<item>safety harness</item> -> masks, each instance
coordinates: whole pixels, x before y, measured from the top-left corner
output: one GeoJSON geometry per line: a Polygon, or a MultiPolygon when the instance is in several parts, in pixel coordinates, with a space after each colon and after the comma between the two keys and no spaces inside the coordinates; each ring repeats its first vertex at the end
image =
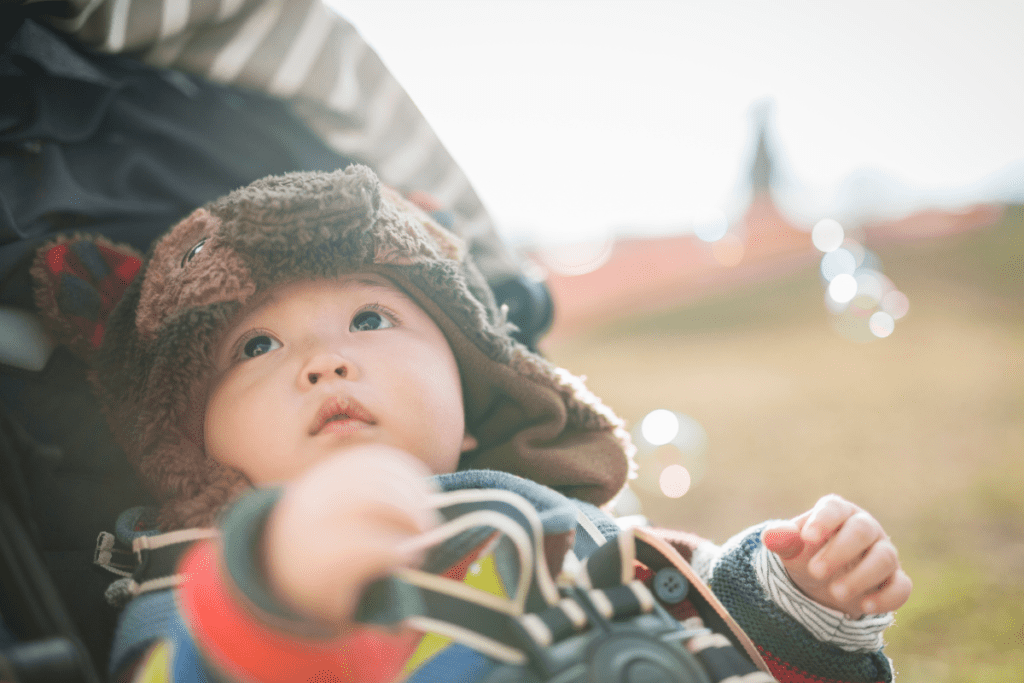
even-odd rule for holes
{"type": "MultiPolygon", "coordinates": [[[[454,665],[481,672],[477,679],[489,683],[573,683],[577,681],[628,683],[765,683],[773,680],[755,647],[682,556],[652,529],[626,529],[580,561],[568,550],[562,571],[554,579],[548,569],[551,550],[535,508],[517,493],[494,489],[466,489],[437,494],[436,506],[446,521],[419,540],[429,550],[422,569],[403,569],[369,586],[356,613],[356,621],[384,626],[404,626],[447,639],[450,645],[407,675],[407,683],[432,680],[435,672],[454,665]],[[482,590],[442,570],[461,563],[469,572],[485,563],[497,576],[497,589],[482,590]]],[[[196,539],[210,535],[207,529],[137,538],[134,550],[136,568],[122,583],[131,595],[174,586],[181,578],[173,573],[177,560],[196,539]]]]}

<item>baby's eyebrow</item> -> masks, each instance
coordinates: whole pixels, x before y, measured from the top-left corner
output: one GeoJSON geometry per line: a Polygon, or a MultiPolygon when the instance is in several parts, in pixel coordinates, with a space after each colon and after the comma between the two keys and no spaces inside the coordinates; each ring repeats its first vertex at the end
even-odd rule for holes
{"type": "Polygon", "coordinates": [[[356,275],[346,279],[345,285],[352,284],[356,284],[361,285],[399,296],[404,299],[412,301],[410,297],[402,290],[387,280],[375,278],[371,276],[360,276],[356,275]]]}
{"type": "Polygon", "coordinates": [[[353,284],[359,284],[371,287],[386,289],[392,289],[393,285],[386,281],[381,279],[375,278],[371,276],[350,276],[344,280],[346,285],[353,284]]]}

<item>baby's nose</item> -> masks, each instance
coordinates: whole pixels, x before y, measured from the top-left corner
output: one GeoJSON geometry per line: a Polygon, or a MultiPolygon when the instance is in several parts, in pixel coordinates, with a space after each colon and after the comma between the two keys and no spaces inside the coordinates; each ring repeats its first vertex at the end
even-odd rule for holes
{"type": "Polygon", "coordinates": [[[314,385],[320,382],[334,378],[353,379],[353,365],[349,360],[335,353],[321,353],[311,358],[300,372],[299,378],[300,384],[307,386],[314,385]]]}
{"type": "MultiPolygon", "coordinates": [[[[307,379],[310,384],[316,384],[324,374],[331,374],[329,373],[323,373],[314,371],[307,374],[307,379]]],[[[333,370],[334,374],[342,378],[347,377],[347,369],[344,365],[340,365],[333,370]]]]}

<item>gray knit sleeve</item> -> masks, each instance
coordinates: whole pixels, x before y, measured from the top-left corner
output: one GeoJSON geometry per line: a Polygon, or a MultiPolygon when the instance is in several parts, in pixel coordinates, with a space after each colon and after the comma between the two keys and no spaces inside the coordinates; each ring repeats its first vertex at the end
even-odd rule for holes
{"type": "Polygon", "coordinates": [[[764,547],[761,535],[768,522],[740,532],[720,547],[710,545],[698,547],[694,563],[721,602],[770,660],[775,660],[817,676],[838,680],[863,681],[889,681],[893,678],[891,664],[882,651],[881,633],[892,621],[892,615],[874,615],[855,620],[820,605],[803,595],[790,579],[776,556],[764,547]]]}

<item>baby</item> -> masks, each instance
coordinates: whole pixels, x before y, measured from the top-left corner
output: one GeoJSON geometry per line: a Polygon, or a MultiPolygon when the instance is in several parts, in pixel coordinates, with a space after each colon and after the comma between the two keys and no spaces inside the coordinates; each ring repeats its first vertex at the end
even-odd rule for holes
{"type": "MultiPolygon", "coordinates": [[[[619,493],[630,471],[631,447],[621,422],[575,378],[513,342],[482,278],[467,259],[459,240],[377,181],[368,168],[351,167],[331,174],[294,174],[259,181],[191,214],[155,245],[144,269],[111,316],[97,364],[97,387],[115,433],[143,477],[164,500],[154,530],[136,528],[134,534],[176,533],[175,540],[203,537],[221,519],[223,541],[196,543],[181,565],[189,580],[212,567],[202,595],[188,585],[145,592],[127,606],[110,666],[119,680],[142,680],[159,666],[175,670],[176,680],[226,679],[280,680],[268,655],[265,670],[238,662],[258,651],[283,654],[324,643],[345,653],[328,680],[384,680],[408,661],[423,637],[369,643],[354,616],[360,596],[371,581],[423,560],[416,540],[439,522],[430,500],[433,491],[478,480],[515,489],[531,500],[550,495],[575,507],[584,525],[610,540],[618,529],[598,508],[619,493]]],[[[687,535],[670,536],[753,640],[778,680],[892,680],[891,666],[881,651],[881,633],[912,588],[883,529],[866,511],[836,496],[826,496],[801,516],[748,529],[721,548],[687,535]]],[[[406,680],[418,680],[416,666],[405,666],[406,680]]],[[[578,539],[575,554],[588,552],[578,539]]]]}

